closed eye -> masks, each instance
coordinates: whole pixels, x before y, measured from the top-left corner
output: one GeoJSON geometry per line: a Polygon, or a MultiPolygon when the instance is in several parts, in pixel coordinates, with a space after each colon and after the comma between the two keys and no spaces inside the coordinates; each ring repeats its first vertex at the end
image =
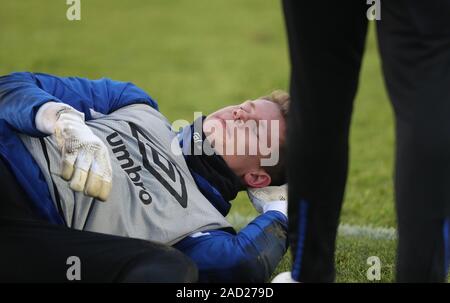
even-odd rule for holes
{"type": "Polygon", "coordinates": [[[249,101],[247,101],[243,103],[240,107],[240,109],[241,109],[247,112],[248,113],[252,113],[250,112],[254,111],[255,106],[253,102],[249,101]]]}

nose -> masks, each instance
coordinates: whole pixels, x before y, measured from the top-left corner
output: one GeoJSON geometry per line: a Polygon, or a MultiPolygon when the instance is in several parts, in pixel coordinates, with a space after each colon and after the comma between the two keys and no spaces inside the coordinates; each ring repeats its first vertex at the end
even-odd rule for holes
{"type": "Polygon", "coordinates": [[[248,117],[247,116],[246,112],[240,108],[237,108],[233,110],[233,119],[236,120],[240,119],[241,120],[246,121],[248,117]]]}

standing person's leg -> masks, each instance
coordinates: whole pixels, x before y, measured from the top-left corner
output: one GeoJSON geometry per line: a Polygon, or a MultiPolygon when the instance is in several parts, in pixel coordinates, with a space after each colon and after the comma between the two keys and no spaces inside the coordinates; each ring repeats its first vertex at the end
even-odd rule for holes
{"type": "Polygon", "coordinates": [[[353,103],[357,87],[367,28],[366,7],[365,1],[307,1],[285,0],[283,4],[288,34],[292,68],[291,83],[291,103],[288,132],[288,163],[290,240],[294,261],[292,275],[294,279],[307,282],[329,282],[335,279],[334,262],[335,241],[347,175],[348,157],[348,136],[353,103]]]}
{"type": "Polygon", "coordinates": [[[176,249],[163,245],[141,240],[119,237],[96,233],[79,231],[47,223],[35,217],[29,206],[28,198],[0,157],[0,191],[1,195],[0,204],[0,282],[67,282],[66,272],[72,266],[67,264],[68,257],[77,256],[80,261],[81,282],[195,282],[197,278],[197,270],[193,262],[176,249]]]}
{"type": "Polygon", "coordinates": [[[396,171],[395,182],[399,240],[397,258],[397,282],[436,282],[445,280],[450,254],[449,237],[450,197],[450,7],[450,1],[435,1],[399,0],[382,2],[381,21],[377,22],[379,43],[386,83],[395,112],[397,144],[396,149],[396,171]]]}

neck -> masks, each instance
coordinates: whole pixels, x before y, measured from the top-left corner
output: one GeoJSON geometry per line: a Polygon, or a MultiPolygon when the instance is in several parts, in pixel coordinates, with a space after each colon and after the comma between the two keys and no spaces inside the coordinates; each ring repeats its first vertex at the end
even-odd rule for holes
{"type": "Polygon", "coordinates": [[[212,148],[202,130],[202,123],[205,117],[201,117],[195,121],[190,127],[184,130],[182,146],[187,165],[192,172],[199,175],[209,183],[222,196],[224,201],[228,202],[234,200],[238,192],[244,189],[244,188],[240,179],[232,170],[221,156],[214,153],[204,151],[205,148],[212,148]]]}

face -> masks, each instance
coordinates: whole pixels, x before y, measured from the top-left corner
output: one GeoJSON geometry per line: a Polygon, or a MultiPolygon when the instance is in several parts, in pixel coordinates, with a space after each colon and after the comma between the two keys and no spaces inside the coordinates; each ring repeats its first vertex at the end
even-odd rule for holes
{"type": "Polygon", "coordinates": [[[246,101],[241,104],[225,107],[209,115],[205,120],[203,126],[203,130],[206,136],[217,153],[221,155],[230,168],[239,176],[240,176],[245,184],[252,187],[262,187],[270,184],[270,176],[265,172],[264,168],[261,164],[264,159],[270,158],[273,153],[278,151],[279,145],[284,143],[285,138],[286,126],[285,122],[279,107],[276,103],[267,100],[259,99],[246,101]]]}

